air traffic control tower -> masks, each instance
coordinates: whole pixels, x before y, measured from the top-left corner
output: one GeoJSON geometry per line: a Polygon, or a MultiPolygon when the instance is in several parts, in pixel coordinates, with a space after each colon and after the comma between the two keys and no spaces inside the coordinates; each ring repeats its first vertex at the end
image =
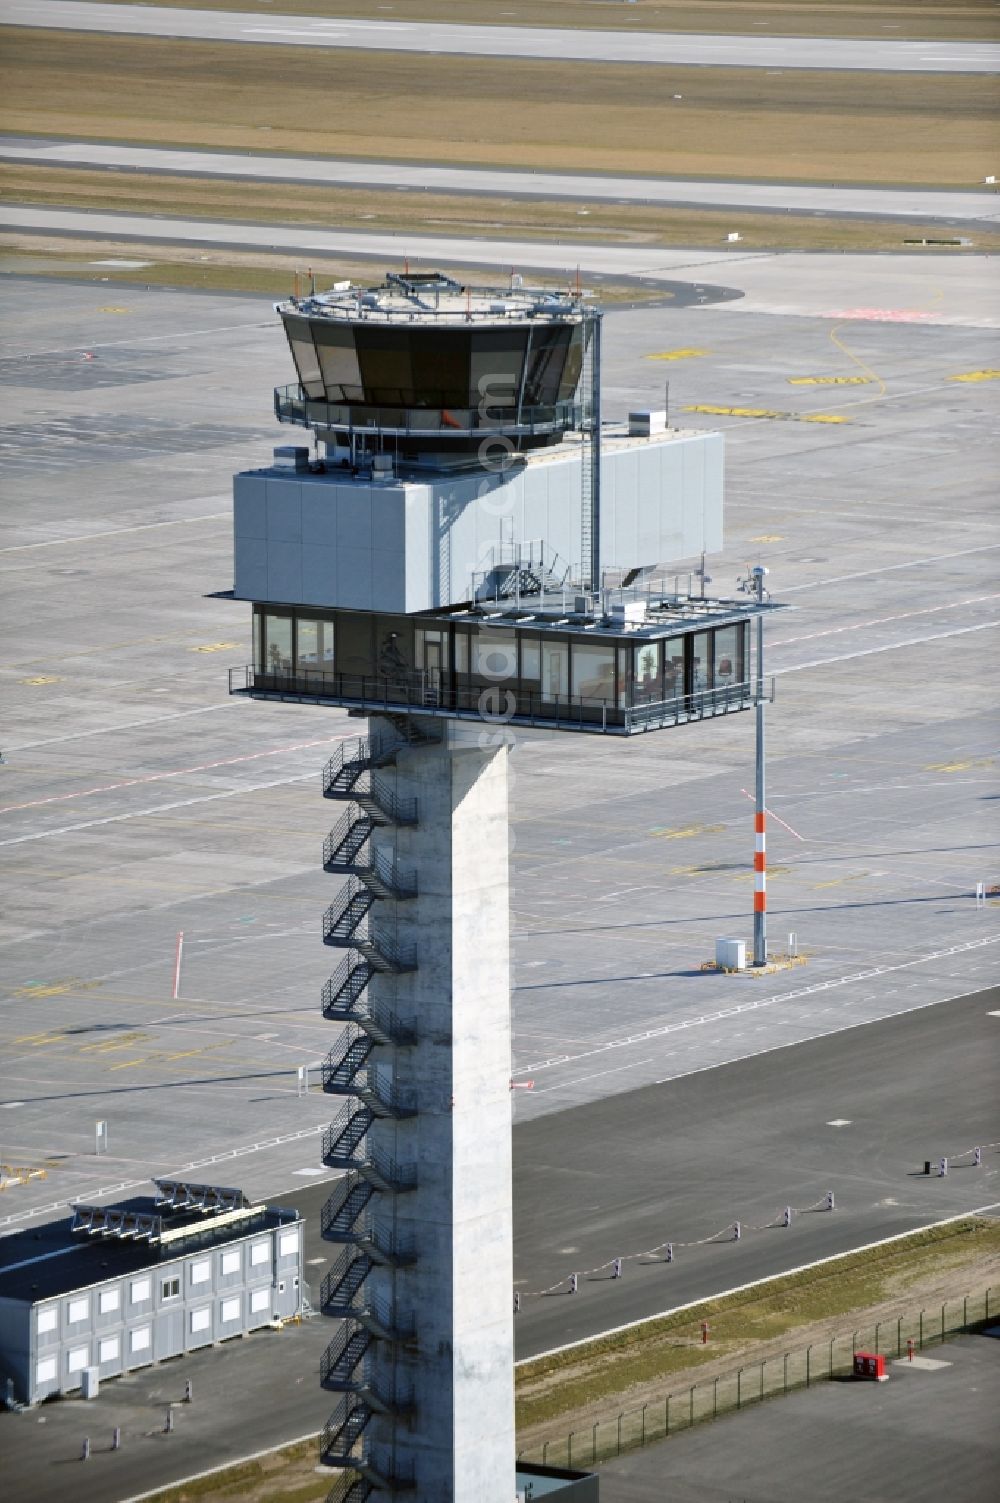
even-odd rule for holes
{"type": "Polygon", "coordinates": [[[314,445],[276,449],[273,466],[235,476],[235,596],[253,603],[253,663],[232,673],[230,690],[257,698],[343,707],[369,720],[368,735],[344,743],[322,773],[333,819],[322,862],[341,884],[322,920],[323,939],[338,959],[322,994],[322,1013],[341,1030],[323,1068],[323,1085],[339,1105],[322,1147],[325,1164],[344,1172],[323,1212],[323,1233],[334,1250],[321,1293],[322,1311],[337,1322],[320,1374],[335,1403],[322,1440],[323,1461],[340,1471],[329,1497],[339,1503],[404,1496],[425,1503],[511,1503],[515,1496],[507,780],[508,747],[521,734],[632,737],[751,708],[750,623],[757,604],[692,595],[668,566],[720,548],[722,536],[722,436],[667,428],[661,414],[634,414],[625,425],[600,420],[601,313],[577,293],[461,285],[444,275],[392,275],[368,291],[349,284],[278,305],[299,381],[274,393],[277,418],[311,431],[314,445]]]}

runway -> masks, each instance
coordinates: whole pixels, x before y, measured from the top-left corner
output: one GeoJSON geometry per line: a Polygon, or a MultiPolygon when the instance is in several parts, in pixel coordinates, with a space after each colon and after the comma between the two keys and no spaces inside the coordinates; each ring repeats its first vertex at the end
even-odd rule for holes
{"type": "Polygon", "coordinates": [[[917,220],[957,225],[1000,221],[1000,198],[997,193],[792,185],[473,169],[430,165],[124,146],[90,141],[56,141],[0,135],[0,160],[48,166],[95,168],[369,189],[403,189],[448,194],[489,194],[511,199],[538,198],[803,214],[917,220]]]}
{"type": "Polygon", "coordinates": [[[375,259],[391,266],[408,257],[413,265],[480,265],[505,278],[512,267],[574,275],[629,277],[659,283],[681,280],[691,284],[694,302],[709,307],[720,302],[720,289],[736,287],[743,295],[724,303],[729,310],[785,316],[814,316],[978,328],[1000,328],[1000,295],[991,257],[977,254],[934,259],[931,278],[925,258],[911,254],[846,255],[842,253],[750,252],[736,248],[666,249],[523,240],[494,240],[349,231],[302,226],[259,225],[6,204],[0,212],[0,227],[50,235],[83,235],[108,239],[273,250],[299,255],[345,255],[375,259]]]}
{"type": "Polygon", "coordinates": [[[514,1131],[515,1285],[523,1294],[515,1332],[519,1359],[952,1215],[1000,1202],[1000,1141],[984,1155],[982,1169],[955,1166],[945,1178],[923,1176],[923,1163],[1000,1139],[1000,1110],[995,1087],[1000,1061],[1000,987],[971,996],[767,1055],[518,1125],[514,1131]],[[608,1265],[614,1256],[625,1257],[623,1278],[612,1281],[608,1265]],[[787,1229],[778,1224],[786,1204],[801,1209],[787,1229]],[[669,1238],[675,1244],[675,1262],[665,1264],[662,1246],[669,1238]],[[561,1280],[580,1269],[577,1295],[561,1280]],[[737,1244],[729,1228],[738,1219],[746,1229],[737,1244]],[[835,1211],[821,1208],[828,1190],[835,1192],[835,1211]]]}
{"type": "Polygon", "coordinates": [[[326,20],[282,14],[236,13],[94,4],[82,0],[6,0],[0,8],[0,22],[13,25],[316,48],[380,50],[437,54],[690,66],[902,72],[989,73],[1000,71],[1000,46],[981,43],[840,39],[599,31],[360,20],[326,20]]]}

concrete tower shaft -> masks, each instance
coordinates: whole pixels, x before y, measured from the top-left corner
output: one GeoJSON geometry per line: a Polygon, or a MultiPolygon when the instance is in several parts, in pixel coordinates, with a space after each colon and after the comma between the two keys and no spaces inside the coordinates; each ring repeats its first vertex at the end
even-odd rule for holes
{"type": "MultiPolygon", "coordinates": [[[[361,833],[373,807],[380,816],[350,861],[326,861],[329,869],[349,872],[348,904],[379,888],[353,936],[356,997],[337,1008],[325,994],[326,1012],[349,1021],[325,1068],[327,1090],[351,1093],[327,1145],[327,1161],[348,1170],[326,1209],[324,1231],[343,1248],[324,1286],[324,1309],[345,1319],[324,1361],[327,1384],[342,1396],[323,1441],[326,1459],[352,1466],[359,1486],[430,1499],[506,1503],[514,1496],[514,1466],[507,765],[507,747],[448,724],[410,719],[404,741],[392,721],[375,719],[365,747],[346,755],[369,762],[342,799],[361,833]]],[[[333,906],[326,936],[335,940],[343,899],[333,906]]]]}

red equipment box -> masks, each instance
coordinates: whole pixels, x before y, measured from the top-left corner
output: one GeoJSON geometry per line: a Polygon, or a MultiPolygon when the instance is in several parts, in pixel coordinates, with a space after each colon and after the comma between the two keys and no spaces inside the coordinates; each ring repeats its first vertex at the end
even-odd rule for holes
{"type": "Polygon", "coordinates": [[[854,1353],[853,1364],[853,1372],[855,1377],[884,1381],[886,1377],[884,1356],[869,1352],[858,1351],[854,1353]]]}

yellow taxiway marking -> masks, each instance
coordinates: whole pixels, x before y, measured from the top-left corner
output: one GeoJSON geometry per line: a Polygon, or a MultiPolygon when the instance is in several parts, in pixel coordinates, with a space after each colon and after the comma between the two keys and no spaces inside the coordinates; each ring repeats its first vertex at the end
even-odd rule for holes
{"type": "Polygon", "coordinates": [[[22,998],[42,998],[65,994],[72,991],[92,989],[101,985],[101,981],[85,981],[78,978],[69,978],[62,981],[29,983],[14,990],[12,996],[22,998]]]}
{"type": "Polygon", "coordinates": [[[680,839],[725,831],[726,826],[722,824],[710,825],[695,824],[687,827],[661,828],[655,828],[649,832],[655,837],[667,839],[680,839]]]}
{"type": "Polygon", "coordinates": [[[775,535],[765,534],[749,538],[749,542],[761,544],[772,543],[783,540],[783,535],[775,535]]]}
{"type": "Polygon", "coordinates": [[[713,404],[697,404],[684,407],[683,411],[746,418],[801,421],[805,422],[838,424],[852,421],[848,416],[828,414],[800,414],[772,409],[733,407],[713,404]]]}
{"type": "MultiPolygon", "coordinates": [[[[864,880],[871,876],[871,872],[864,872],[853,874],[813,884],[815,890],[830,888],[850,882],[854,882],[864,880]]],[[[769,874],[771,869],[768,868],[769,874]]]]}
{"type": "Polygon", "coordinates": [[[788,384],[797,385],[835,386],[845,385],[850,386],[871,383],[874,377],[866,375],[857,376],[830,376],[808,377],[786,378],[788,384]]]}
{"type": "Polygon", "coordinates": [[[128,307],[113,305],[103,305],[98,310],[103,313],[120,315],[129,313],[131,311],[128,307]]]}
{"type": "Polygon", "coordinates": [[[241,644],[233,642],[219,642],[221,643],[208,644],[191,647],[188,650],[192,652],[205,653],[214,653],[226,650],[237,650],[241,644]]]}
{"type": "Polygon", "coordinates": [[[42,675],[37,675],[18,680],[21,684],[33,686],[39,686],[57,683],[62,681],[62,678],[58,676],[42,675]]]}
{"type": "Polygon", "coordinates": [[[995,380],[1000,379],[1000,370],[992,369],[982,370],[952,375],[948,379],[952,381],[968,383],[995,380]]]}
{"type": "Polygon", "coordinates": [[[710,350],[699,348],[683,348],[679,349],[648,354],[643,358],[654,361],[671,361],[706,356],[710,354],[710,350]]]}
{"type": "Polygon", "coordinates": [[[149,1034],[139,1031],[133,1031],[119,1034],[111,1038],[80,1046],[78,1053],[91,1052],[109,1053],[132,1047],[136,1044],[150,1037],[149,1034]]]}
{"type": "Polygon", "coordinates": [[[69,1035],[59,1032],[50,1032],[17,1037],[13,1041],[15,1045],[27,1044],[37,1047],[64,1042],[69,1035]]]}
{"type": "Polygon", "coordinates": [[[923,770],[939,772],[956,772],[968,770],[974,767],[986,767],[994,765],[995,758],[986,757],[934,764],[926,764],[923,770]]]}

